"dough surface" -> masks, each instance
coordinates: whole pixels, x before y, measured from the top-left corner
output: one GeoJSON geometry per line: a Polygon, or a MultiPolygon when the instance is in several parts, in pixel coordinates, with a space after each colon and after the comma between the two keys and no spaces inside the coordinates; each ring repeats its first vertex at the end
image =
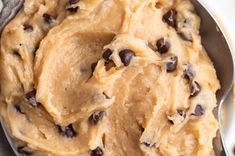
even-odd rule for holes
{"type": "Polygon", "coordinates": [[[195,13],[194,9],[189,0],[25,0],[23,7],[16,17],[5,27],[1,37],[0,69],[1,101],[0,108],[2,121],[6,126],[11,136],[15,141],[18,152],[23,155],[54,156],[191,156],[205,156],[214,155],[212,142],[218,128],[218,124],[213,114],[213,110],[216,106],[216,92],[220,87],[213,64],[207,55],[202,45],[199,33],[200,19],[195,13]]]}

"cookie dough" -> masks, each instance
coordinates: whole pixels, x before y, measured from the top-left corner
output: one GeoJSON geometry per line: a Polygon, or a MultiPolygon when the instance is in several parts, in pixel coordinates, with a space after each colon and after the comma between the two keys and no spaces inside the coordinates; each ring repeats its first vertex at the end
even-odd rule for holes
{"type": "Polygon", "coordinates": [[[213,110],[216,106],[216,92],[220,87],[214,67],[202,45],[199,34],[200,18],[195,14],[194,9],[189,0],[25,0],[23,7],[16,17],[5,27],[1,37],[0,75],[1,93],[1,118],[15,144],[18,153],[22,155],[65,156],[187,156],[205,156],[214,155],[212,143],[218,128],[217,122],[213,114],[213,110]]]}

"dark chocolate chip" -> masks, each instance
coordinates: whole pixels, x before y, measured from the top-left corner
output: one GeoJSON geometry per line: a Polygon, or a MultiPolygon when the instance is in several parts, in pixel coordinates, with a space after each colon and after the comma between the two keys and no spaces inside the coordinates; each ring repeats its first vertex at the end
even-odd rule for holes
{"type": "Polygon", "coordinates": [[[234,145],[233,152],[235,156],[235,147],[234,145]]]}
{"type": "Polygon", "coordinates": [[[197,106],[196,104],[195,110],[193,114],[195,116],[200,116],[204,115],[205,111],[203,107],[202,106],[198,104],[197,106]]]}
{"type": "Polygon", "coordinates": [[[186,112],[180,109],[178,109],[177,112],[179,115],[185,118],[186,118],[186,112]]]}
{"type": "Polygon", "coordinates": [[[78,3],[80,0],[69,0],[69,3],[70,5],[78,3]]]}
{"type": "Polygon", "coordinates": [[[161,39],[157,40],[156,45],[157,49],[156,49],[159,53],[163,54],[169,51],[170,45],[170,43],[164,38],[159,38],[161,39]]]}
{"type": "Polygon", "coordinates": [[[23,156],[29,156],[33,155],[33,152],[29,151],[23,146],[19,146],[17,149],[17,152],[23,156]]]}
{"type": "Polygon", "coordinates": [[[95,62],[91,64],[91,68],[92,72],[94,72],[98,62],[95,62]]]}
{"type": "Polygon", "coordinates": [[[24,31],[28,32],[32,32],[33,30],[33,26],[28,24],[24,24],[23,27],[24,31]]]}
{"type": "Polygon", "coordinates": [[[178,57],[176,56],[172,56],[170,59],[170,63],[169,61],[166,65],[166,71],[170,73],[170,72],[174,72],[176,70],[178,62],[178,57]]]}
{"type": "Polygon", "coordinates": [[[22,114],[25,114],[22,110],[19,104],[14,104],[14,109],[15,107],[16,111],[22,114]]]}
{"type": "Polygon", "coordinates": [[[163,21],[164,22],[168,24],[168,25],[173,27],[176,28],[177,28],[177,11],[174,9],[172,9],[170,10],[164,14],[162,19],[163,21]]]}
{"type": "Polygon", "coordinates": [[[201,86],[197,83],[199,82],[193,81],[192,81],[190,85],[190,97],[193,97],[197,96],[200,92],[201,90],[201,86]]]}
{"type": "Polygon", "coordinates": [[[115,63],[111,60],[107,62],[105,62],[105,67],[106,71],[107,71],[113,67],[115,67],[115,63]]]}
{"type": "Polygon", "coordinates": [[[98,147],[97,148],[91,151],[91,156],[103,156],[104,152],[103,152],[102,148],[98,147]]]}
{"type": "Polygon", "coordinates": [[[110,61],[110,56],[112,55],[113,51],[111,49],[107,49],[103,52],[102,56],[106,61],[110,61]]]}
{"type": "Polygon", "coordinates": [[[129,65],[131,61],[133,56],[135,56],[135,54],[132,50],[128,49],[123,49],[125,50],[121,50],[119,53],[119,55],[123,64],[125,65],[123,66],[128,66],[129,65]]]}
{"type": "Polygon", "coordinates": [[[79,7],[77,6],[75,7],[68,7],[67,10],[72,13],[74,13],[78,11],[79,9],[79,7]]]}
{"type": "Polygon", "coordinates": [[[43,16],[44,21],[48,24],[54,23],[52,22],[57,18],[47,13],[44,13],[43,16]]]}
{"type": "Polygon", "coordinates": [[[183,74],[184,78],[188,80],[188,81],[192,81],[195,75],[193,69],[192,71],[192,66],[190,65],[189,64],[185,70],[184,70],[183,74]]]}
{"type": "Polygon", "coordinates": [[[60,134],[63,136],[65,136],[69,138],[75,137],[77,134],[77,133],[74,129],[72,125],[73,124],[71,124],[67,126],[62,128],[61,126],[57,126],[60,134]]]}
{"type": "Polygon", "coordinates": [[[89,122],[93,124],[97,124],[101,119],[102,121],[102,119],[106,114],[106,112],[104,111],[99,111],[101,112],[96,112],[92,114],[89,118],[89,122]]]}
{"type": "Polygon", "coordinates": [[[25,93],[25,97],[30,104],[35,107],[39,105],[40,103],[36,101],[36,91],[34,88],[33,90],[29,92],[26,94],[25,93]]]}

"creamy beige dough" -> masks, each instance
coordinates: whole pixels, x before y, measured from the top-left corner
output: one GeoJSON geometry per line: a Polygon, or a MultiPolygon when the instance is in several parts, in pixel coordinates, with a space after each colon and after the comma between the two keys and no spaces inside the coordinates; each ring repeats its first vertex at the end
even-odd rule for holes
{"type": "Polygon", "coordinates": [[[212,111],[216,106],[216,92],[220,87],[213,65],[202,46],[199,34],[200,20],[195,13],[190,1],[185,0],[32,0],[25,0],[24,6],[18,14],[5,28],[1,37],[0,75],[1,89],[1,117],[15,143],[16,148],[21,155],[75,156],[202,156],[214,155],[212,142],[219,127],[212,111]]]}

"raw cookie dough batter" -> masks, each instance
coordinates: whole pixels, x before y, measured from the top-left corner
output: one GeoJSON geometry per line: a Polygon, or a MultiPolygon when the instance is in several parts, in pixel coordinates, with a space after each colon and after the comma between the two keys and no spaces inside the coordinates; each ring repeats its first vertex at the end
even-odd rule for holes
{"type": "Polygon", "coordinates": [[[213,65],[201,44],[199,33],[200,20],[195,14],[191,3],[187,0],[47,0],[25,0],[24,6],[17,16],[6,27],[1,36],[0,76],[1,84],[1,117],[11,136],[16,142],[15,146],[18,152],[23,155],[84,156],[180,156],[203,156],[214,155],[212,141],[216,134],[218,126],[212,111],[216,106],[215,92],[220,88],[213,65]]]}

